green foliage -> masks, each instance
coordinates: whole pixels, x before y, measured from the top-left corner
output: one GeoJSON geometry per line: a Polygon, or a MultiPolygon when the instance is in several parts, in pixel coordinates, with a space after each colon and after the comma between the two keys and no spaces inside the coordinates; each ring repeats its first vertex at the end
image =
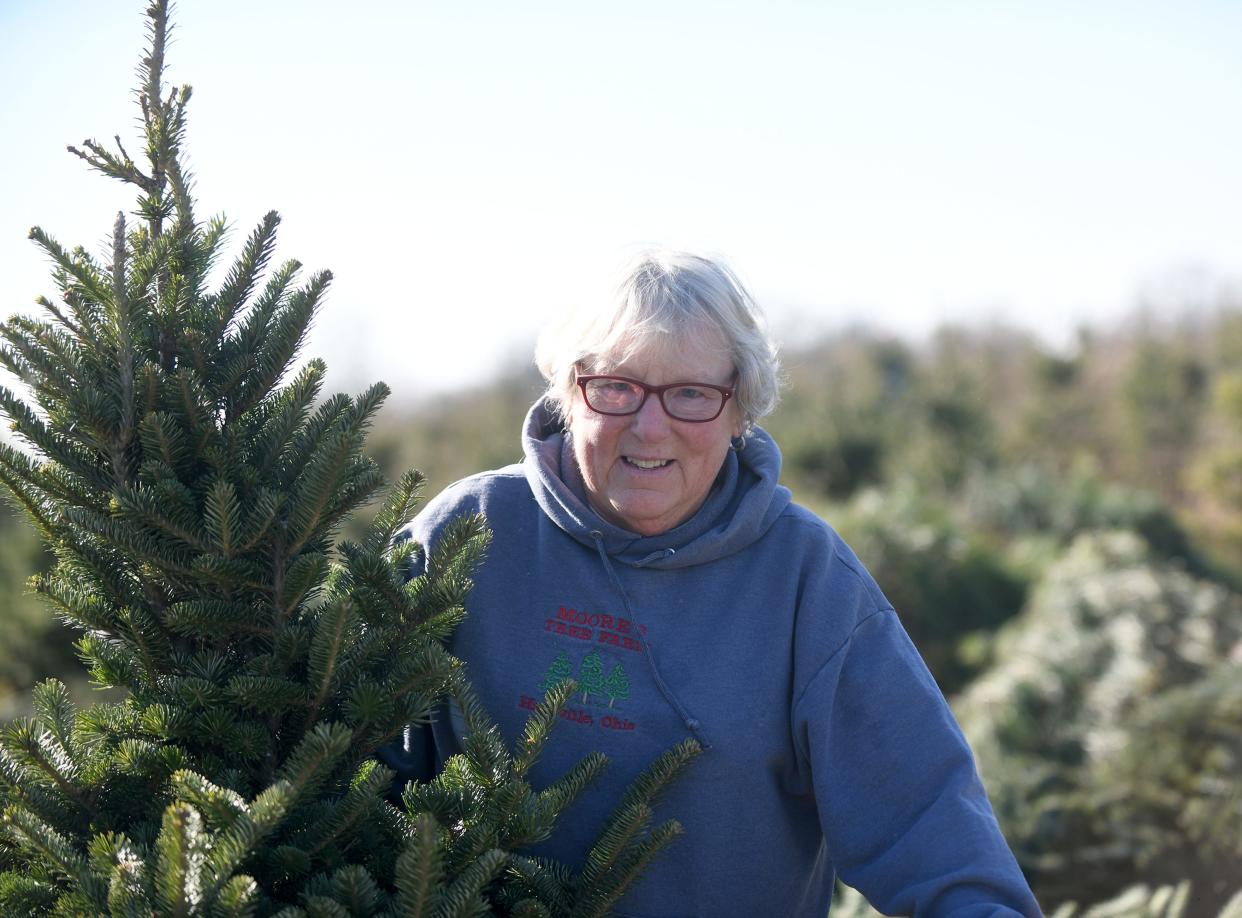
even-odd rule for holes
{"type": "Polygon", "coordinates": [[[1192,881],[1199,915],[1234,891],[1229,879],[1242,874],[1242,744],[1242,697],[1239,693],[1238,662],[1242,655],[1242,602],[1237,595],[1160,559],[1134,534],[1119,532],[1081,537],[1041,583],[1028,608],[998,637],[995,666],[977,679],[960,698],[955,708],[974,750],[1005,833],[1043,902],[1103,900],[1131,883],[1192,881]]]}
{"type": "Polygon", "coordinates": [[[412,517],[422,477],[403,475],[370,525],[338,543],[344,521],[383,487],[382,475],[361,447],[388,390],[379,383],[354,399],[340,394],[315,404],[326,368],[314,359],[283,385],[331,277],[322,271],[298,285],[299,265],[287,261],[264,282],[279,219],[268,213],[214,291],[206,281],[224,240],[224,221],[198,222],[181,162],[189,88],[162,87],[168,3],[154,0],[140,90],[147,167],[89,140],[77,154],[98,170],[139,188],[138,227],[117,218],[106,264],[77,249],[69,253],[37,227],[30,234],[53,261],[60,303],[43,299],[44,320],[15,317],[1,327],[0,361],[29,385],[37,410],[3,389],[0,403],[35,456],[0,449],[0,478],[50,545],[56,563],[34,585],[82,635],[77,648],[97,684],[124,692],[123,700],[77,711],[64,684],[51,679],[34,689],[32,717],[13,720],[0,735],[0,913],[31,915],[353,915],[602,914],[634,880],[641,866],[679,831],[674,822],[647,829],[653,797],[698,751],[691,743],[669,750],[636,784],[590,854],[590,875],[520,857],[518,848],[544,836],[604,764],[592,755],[547,789],[535,790],[524,781],[573,685],[560,682],[534,713],[516,751],[508,751],[441,642],[462,615],[471,572],[488,543],[487,529],[477,516],[458,520],[434,548],[422,575],[406,580],[413,544],[389,550],[394,534],[412,517]],[[374,751],[428,714],[448,694],[461,706],[469,728],[465,751],[428,784],[407,789],[404,809],[385,800],[394,774],[374,761],[374,751]]]}
{"type": "Polygon", "coordinates": [[[968,655],[973,641],[980,633],[989,633],[1020,611],[1026,596],[1027,583],[999,552],[977,537],[970,536],[952,519],[945,504],[925,496],[918,488],[910,486],[885,492],[866,491],[845,507],[837,523],[843,535],[865,562],[899,615],[942,690],[949,695],[963,687],[981,663],[968,655]]]}

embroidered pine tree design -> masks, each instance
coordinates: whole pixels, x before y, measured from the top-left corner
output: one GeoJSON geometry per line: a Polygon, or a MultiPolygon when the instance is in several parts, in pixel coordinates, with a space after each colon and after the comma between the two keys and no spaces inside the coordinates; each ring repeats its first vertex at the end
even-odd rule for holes
{"type": "Polygon", "coordinates": [[[562,651],[550,665],[539,688],[545,691],[549,690],[561,680],[571,678],[572,674],[572,666],[566,652],[562,651]]]}
{"type": "Polygon", "coordinates": [[[597,651],[593,650],[581,660],[577,681],[578,687],[582,692],[583,704],[587,703],[590,694],[601,694],[605,689],[602,659],[597,651]]]}
{"type": "Polygon", "coordinates": [[[602,687],[609,698],[609,708],[613,707],[616,700],[625,700],[629,697],[630,686],[626,672],[621,665],[617,664],[610,672],[602,687]]]}

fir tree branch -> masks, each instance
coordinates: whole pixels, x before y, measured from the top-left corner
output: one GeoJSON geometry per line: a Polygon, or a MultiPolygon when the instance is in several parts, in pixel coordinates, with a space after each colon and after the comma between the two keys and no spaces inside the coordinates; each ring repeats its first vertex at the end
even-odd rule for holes
{"type": "Polygon", "coordinates": [[[120,427],[111,444],[113,470],[118,483],[129,482],[132,472],[132,458],[129,450],[134,437],[135,410],[134,399],[134,356],[132,318],[126,283],[126,243],[124,214],[119,212],[113,228],[112,303],[117,331],[117,354],[120,391],[120,427]]]}
{"type": "Polygon", "coordinates": [[[269,211],[247,241],[241,255],[232,265],[216,298],[212,328],[208,331],[213,340],[222,337],[251,294],[260,276],[266,268],[274,250],[276,230],[280,222],[280,216],[274,211],[269,211]]]}
{"type": "Polygon", "coordinates": [[[36,225],[29,230],[29,238],[35,241],[65,274],[77,281],[81,289],[92,303],[102,307],[110,302],[111,292],[91,260],[84,257],[72,257],[54,240],[36,225]]]}
{"type": "Polygon", "coordinates": [[[364,762],[355,775],[345,796],[335,804],[333,815],[324,830],[323,837],[307,852],[312,858],[320,854],[331,844],[352,832],[365,820],[369,819],[396,775],[392,770],[383,767],[375,760],[364,762]]]}
{"type": "Polygon", "coordinates": [[[431,918],[440,903],[443,877],[442,862],[443,832],[433,816],[424,812],[416,818],[412,841],[398,860],[396,866],[396,884],[399,894],[398,904],[399,914],[405,918],[431,918]]]}
{"type": "Polygon", "coordinates": [[[155,844],[156,855],[154,881],[155,890],[164,914],[178,918],[187,918],[195,912],[202,899],[203,867],[205,842],[200,814],[192,807],[182,802],[168,807],[165,811],[160,832],[155,844]]]}
{"type": "Polygon", "coordinates": [[[93,794],[76,783],[72,760],[51,734],[28,719],[20,718],[9,725],[4,732],[4,743],[10,749],[20,751],[30,765],[46,776],[65,797],[84,810],[93,818],[99,815],[97,803],[93,794]]]}
{"type": "Polygon", "coordinates": [[[79,340],[86,341],[87,337],[82,328],[67,317],[64,314],[57,306],[45,297],[40,296],[35,299],[38,304],[55,318],[79,340]]]}
{"type": "Polygon", "coordinates": [[[307,730],[316,724],[320,709],[334,688],[334,679],[347,638],[353,633],[355,620],[349,599],[338,599],[321,610],[316,623],[315,636],[308,659],[308,673],[314,693],[306,720],[307,730]]]}
{"type": "Polygon", "coordinates": [[[76,882],[80,890],[88,899],[101,908],[106,905],[106,888],[91,875],[84,857],[74,848],[69,839],[31,813],[13,805],[5,810],[3,818],[5,824],[23,845],[40,852],[57,872],[76,882]]]}
{"type": "MultiPolygon", "coordinates": [[[[140,92],[140,102],[146,127],[148,156],[151,166],[151,185],[148,191],[148,198],[154,200],[162,197],[165,180],[165,163],[159,141],[163,125],[164,108],[161,83],[164,64],[165,43],[169,31],[168,14],[168,0],[153,0],[148,10],[149,21],[148,25],[149,49],[143,60],[144,70],[142,74],[144,82],[140,92]]],[[[151,237],[159,237],[162,232],[162,221],[157,207],[149,218],[151,237]]]]}
{"type": "Polygon", "coordinates": [[[155,191],[154,180],[141,173],[125,150],[118,135],[114,139],[122,154],[119,158],[108,151],[94,139],[85,139],[82,144],[89,152],[83,152],[70,144],[66,149],[72,154],[80,158],[92,167],[110,177],[135,185],[149,193],[155,191]]]}

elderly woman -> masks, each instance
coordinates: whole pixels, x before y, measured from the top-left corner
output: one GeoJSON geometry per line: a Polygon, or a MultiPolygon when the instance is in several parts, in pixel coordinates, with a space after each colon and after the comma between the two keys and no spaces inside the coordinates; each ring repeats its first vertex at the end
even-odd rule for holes
{"type": "MultiPolygon", "coordinates": [[[[519,735],[527,711],[556,679],[572,675],[579,687],[532,778],[549,783],[588,751],[601,750],[612,760],[603,780],[578,802],[539,851],[570,862],[582,856],[629,782],[662,751],[692,734],[705,751],[668,792],[664,809],[683,823],[686,836],[660,855],[618,909],[634,916],[824,916],[837,874],[885,913],[945,916],[1038,915],[1038,907],[997,827],[968,748],[941,694],[881,591],[840,536],[780,487],[781,452],[757,422],[775,405],[777,360],[756,304],[725,265],[699,257],[661,251],[638,260],[611,301],[541,342],[539,363],[549,388],[525,420],[522,463],[471,477],[448,488],[412,523],[412,537],[431,546],[447,521],[464,512],[483,512],[495,536],[452,642],[478,692],[511,743],[519,735]]],[[[459,750],[462,723],[454,713],[432,725],[434,754],[440,761],[459,750]]]]}

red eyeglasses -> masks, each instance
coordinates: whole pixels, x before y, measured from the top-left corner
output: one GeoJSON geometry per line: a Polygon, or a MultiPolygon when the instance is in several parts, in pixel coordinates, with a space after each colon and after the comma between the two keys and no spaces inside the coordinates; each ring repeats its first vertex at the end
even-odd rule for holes
{"type": "Polygon", "coordinates": [[[663,409],[670,418],[693,423],[711,422],[721,415],[728,400],[734,393],[733,387],[694,382],[677,382],[661,386],[651,386],[641,381],[621,376],[603,375],[579,375],[576,381],[589,408],[601,414],[616,416],[632,415],[641,409],[649,395],[656,395],[663,409]]]}

